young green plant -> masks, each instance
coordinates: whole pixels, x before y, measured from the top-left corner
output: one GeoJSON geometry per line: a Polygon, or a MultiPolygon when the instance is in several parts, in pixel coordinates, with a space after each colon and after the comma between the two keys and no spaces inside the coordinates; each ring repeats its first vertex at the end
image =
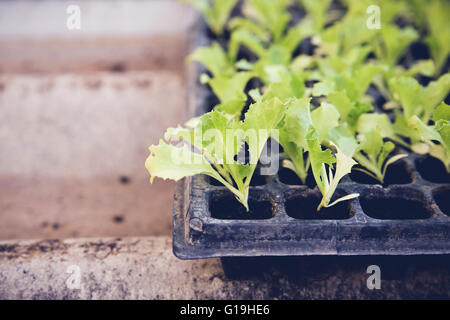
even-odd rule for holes
{"type": "Polygon", "coordinates": [[[217,35],[221,35],[227,22],[229,17],[232,10],[235,6],[239,0],[181,0],[182,2],[189,3],[195,7],[199,11],[203,14],[207,23],[213,32],[217,35]]]}
{"type": "Polygon", "coordinates": [[[200,174],[209,175],[221,183],[230,190],[244,207],[249,210],[248,202],[249,188],[251,180],[266,142],[274,132],[283,115],[285,106],[279,99],[275,98],[268,101],[261,101],[251,105],[245,116],[245,120],[241,121],[234,117],[216,110],[205,114],[191,122],[195,128],[168,128],[164,138],[169,141],[173,138],[182,139],[181,145],[176,146],[161,140],[158,145],[154,145],[149,148],[150,154],[146,161],[145,165],[151,176],[151,182],[157,177],[165,179],[179,180],[185,177],[200,174]],[[244,144],[248,143],[250,156],[248,163],[240,159],[239,154],[244,144]]]}

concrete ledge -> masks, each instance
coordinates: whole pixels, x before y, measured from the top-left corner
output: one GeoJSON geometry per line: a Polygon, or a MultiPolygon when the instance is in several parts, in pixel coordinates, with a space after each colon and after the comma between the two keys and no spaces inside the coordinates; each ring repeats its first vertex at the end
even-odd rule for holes
{"type": "Polygon", "coordinates": [[[118,71],[133,70],[171,70],[178,71],[182,68],[185,54],[185,35],[196,16],[191,7],[172,0],[132,0],[112,1],[106,0],[82,1],[57,1],[53,0],[37,1],[23,0],[25,1],[0,1],[0,73],[35,73],[86,72],[100,70],[118,71]],[[69,15],[66,11],[69,5],[79,5],[81,28],[70,30],[65,25],[69,15]]]}
{"type": "Polygon", "coordinates": [[[182,122],[185,94],[182,75],[168,71],[135,71],[120,73],[96,72],[85,74],[47,74],[41,75],[19,74],[0,75],[0,240],[58,238],[136,236],[157,236],[170,234],[173,182],[160,180],[151,185],[143,162],[148,155],[148,146],[159,141],[167,127],[175,126],[182,122]]]}
{"type": "Polygon", "coordinates": [[[447,256],[433,257],[313,257],[279,259],[271,258],[228,260],[224,262],[229,274],[225,276],[220,259],[181,261],[174,257],[171,250],[171,240],[167,237],[140,238],[44,240],[7,242],[0,242],[0,299],[230,299],[393,299],[416,298],[449,298],[449,260],[447,256]],[[368,290],[366,284],[367,276],[366,269],[369,264],[377,264],[381,266],[382,290],[368,290]],[[79,289],[77,279],[78,270],[80,275],[79,289]]]}

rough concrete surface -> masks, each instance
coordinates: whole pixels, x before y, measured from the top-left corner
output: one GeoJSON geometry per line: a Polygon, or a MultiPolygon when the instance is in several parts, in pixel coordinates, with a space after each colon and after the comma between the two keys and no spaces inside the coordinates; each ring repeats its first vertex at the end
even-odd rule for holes
{"type": "Polygon", "coordinates": [[[193,11],[175,1],[168,0],[78,1],[81,11],[81,30],[68,30],[66,25],[68,1],[0,1],[0,239],[19,239],[156,235],[169,234],[170,229],[173,182],[158,180],[150,187],[144,164],[149,145],[158,141],[167,127],[176,125],[184,120],[185,92],[182,69],[185,52],[185,34],[193,18],[193,11]]]}
{"type": "Polygon", "coordinates": [[[174,0],[130,0],[110,1],[106,0],[72,1],[47,0],[43,1],[25,0],[21,1],[0,1],[0,72],[32,73],[41,72],[76,72],[98,70],[133,70],[152,69],[179,70],[183,66],[184,50],[184,34],[195,17],[195,12],[190,6],[174,0]],[[80,29],[67,29],[67,21],[70,15],[67,11],[69,5],[77,5],[80,10],[80,29]]]}
{"type": "Polygon", "coordinates": [[[0,239],[53,237],[122,236],[160,235],[169,233],[173,187],[171,182],[158,181],[151,186],[144,165],[150,143],[157,143],[167,127],[176,125],[181,122],[184,108],[184,93],[182,77],[179,73],[167,72],[137,71],[139,72],[50,75],[0,75],[0,221],[0,239]]]}
{"type": "Polygon", "coordinates": [[[225,276],[220,259],[185,261],[175,258],[171,251],[171,242],[168,237],[140,237],[142,238],[106,239],[49,240],[8,242],[0,242],[0,299],[356,299],[450,298],[449,269],[449,260],[445,257],[342,257],[269,258],[254,260],[230,260],[226,263],[231,271],[225,276]],[[381,269],[381,290],[369,290],[366,285],[367,277],[366,268],[372,264],[378,264],[381,269]]]}

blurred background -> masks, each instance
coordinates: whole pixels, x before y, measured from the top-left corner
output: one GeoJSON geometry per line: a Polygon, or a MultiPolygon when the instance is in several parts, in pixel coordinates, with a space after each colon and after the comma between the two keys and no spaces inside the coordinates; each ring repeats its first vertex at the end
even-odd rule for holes
{"type": "Polygon", "coordinates": [[[187,28],[194,18],[194,13],[189,7],[170,0],[166,0],[24,1],[0,1],[0,240],[46,238],[170,235],[173,182],[158,180],[151,186],[144,164],[150,145],[158,141],[167,127],[176,125],[184,119],[185,97],[183,74],[187,28]],[[67,23],[73,12],[66,9],[75,4],[80,10],[80,28],[71,29],[67,23]]]}

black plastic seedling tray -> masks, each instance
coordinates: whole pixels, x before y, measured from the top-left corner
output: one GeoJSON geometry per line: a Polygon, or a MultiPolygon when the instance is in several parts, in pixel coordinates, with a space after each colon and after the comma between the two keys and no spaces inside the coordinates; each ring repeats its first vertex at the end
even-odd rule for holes
{"type": "MultiPolygon", "coordinates": [[[[430,157],[411,154],[388,169],[385,187],[364,176],[353,173],[342,180],[336,192],[337,196],[357,192],[361,197],[318,212],[314,211],[320,200],[320,194],[315,184],[302,185],[292,172],[281,167],[276,176],[254,176],[249,194],[249,203],[251,212],[247,213],[226,188],[219,185],[206,176],[200,175],[178,181],[175,190],[173,214],[173,250],[176,256],[182,259],[192,259],[216,257],[289,256],[314,255],[395,255],[450,254],[450,177],[440,162],[430,157]]],[[[187,113],[191,116],[209,112],[214,96],[208,87],[199,83],[199,74],[206,71],[199,65],[195,64],[187,67],[188,91],[187,113]]],[[[190,50],[211,42],[204,23],[200,18],[189,39],[190,50]]]]}

